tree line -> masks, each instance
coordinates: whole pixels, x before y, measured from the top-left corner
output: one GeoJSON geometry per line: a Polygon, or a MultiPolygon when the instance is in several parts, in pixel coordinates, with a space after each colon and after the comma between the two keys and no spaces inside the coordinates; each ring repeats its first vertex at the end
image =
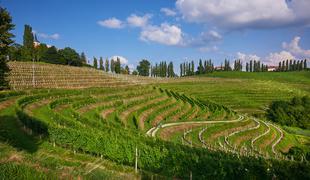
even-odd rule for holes
{"type": "Polygon", "coordinates": [[[157,62],[155,65],[156,66],[151,66],[151,76],[154,77],[174,77],[177,75],[174,72],[174,68],[172,60],[168,65],[166,61],[163,61],[158,64],[157,62]]]}
{"type": "Polygon", "coordinates": [[[98,62],[98,60],[95,56],[93,59],[93,67],[100,70],[107,72],[110,72],[118,74],[130,74],[130,70],[128,66],[129,65],[127,65],[123,67],[121,64],[120,58],[118,57],[117,56],[116,60],[112,58],[110,61],[108,58],[106,58],[105,62],[101,56],[98,62]]]}
{"type": "Polygon", "coordinates": [[[247,62],[246,65],[246,72],[267,72],[268,70],[268,65],[266,65],[262,63],[259,61],[254,60],[250,60],[250,62],[247,62]]]}
{"type": "Polygon", "coordinates": [[[304,60],[300,60],[302,61],[298,60],[297,61],[295,60],[289,60],[283,61],[281,62],[280,60],[277,71],[283,72],[288,71],[299,71],[306,70],[307,68],[307,61],[306,59],[304,60]]]}
{"type": "Polygon", "coordinates": [[[24,28],[23,41],[23,45],[15,43],[11,46],[9,48],[8,58],[12,61],[26,61],[45,62],[47,63],[58,64],[76,66],[83,66],[87,65],[86,57],[84,53],[79,54],[73,48],[67,47],[63,49],[58,49],[54,46],[49,46],[43,43],[39,43],[36,36],[33,32],[31,25],[25,25],[24,28]]]}

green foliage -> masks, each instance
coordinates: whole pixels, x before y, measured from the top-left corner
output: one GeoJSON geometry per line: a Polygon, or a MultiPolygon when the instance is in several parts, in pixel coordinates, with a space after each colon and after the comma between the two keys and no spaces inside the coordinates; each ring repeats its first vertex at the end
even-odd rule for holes
{"type": "Polygon", "coordinates": [[[7,65],[7,58],[9,54],[9,45],[13,43],[12,36],[13,38],[13,34],[9,32],[14,28],[14,24],[13,26],[12,21],[10,14],[7,11],[7,10],[1,7],[0,8],[0,55],[0,90],[6,89],[9,87],[8,83],[6,79],[7,75],[8,75],[9,69],[7,65]]]}
{"type": "Polygon", "coordinates": [[[83,62],[82,62],[78,53],[73,49],[69,47],[67,47],[58,51],[59,55],[61,55],[67,65],[77,66],[81,66],[83,62]]]}
{"type": "Polygon", "coordinates": [[[49,48],[48,49],[44,54],[42,58],[43,62],[55,64],[61,64],[65,65],[66,63],[66,61],[63,56],[59,54],[55,46],[53,46],[49,48]]]}
{"type": "Polygon", "coordinates": [[[294,97],[290,102],[284,101],[276,101],[272,102],[267,111],[267,117],[274,122],[278,123],[282,125],[292,126],[299,127],[305,129],[310,129],[310,121],[309,123],[310,115],[310,99],[307,95],[303,97],[294,97]]]}
{"type": "Polygon", "coordinates": [[[150,62],[149,61],[144,59],[145,60],[140,61],[138,67],[137,65],[137,70],[139,74],[139,75],[144,76],[149,76],[150,64],[150,62]]]}

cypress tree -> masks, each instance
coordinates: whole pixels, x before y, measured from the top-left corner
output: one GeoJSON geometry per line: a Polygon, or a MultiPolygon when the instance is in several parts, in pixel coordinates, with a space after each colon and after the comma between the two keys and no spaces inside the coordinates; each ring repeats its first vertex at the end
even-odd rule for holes
{"type": "Polygon", "coordinates": [[[288,71],[289,69],[289,63],[287,58],[286,63],[285,71],[288,71]]]}
{"type": "Polygon", "coordinates": [[[203,70],[204,72],[203,67],[202,61],[200,58],[199,63],[198,70],[198,74],[203,74],[203,70]]]}
{"type": "Polygon", "coordinates": [[[24,26],[23,44],[23,52],[22,50],[23,58],[27,61],[31,61],[33,57],[34,47],[33,45],[34,41],[34,37],[33,35],[31,26],[27,25],[24,26]]]}
{"type": "Polygon", "coordinates": [[[180,67],[180,77],[184,76],[183,75],[183,66],[182,68],[183,64],[181,62],[180,67]]]}
{"type": "Polygon", "coordinates": [[[99,69],[104,71],[104,68],[103,61],[102,57],[100,57],[99,64],[99,69]]]}
{"type": "Polygon", "coordinates": [[[112,59],[111,58],[110,64],[110,68],[111,72],[115,72],[114,60],[112,59]]]}
{"type": "Polygon", "coordinates": [[[115,73],[120,74],[121,68],[120,58],[118,56],[117,59],[114,65],[115,67],[115,73]]]}
{"type": "Polygon", "coordinates": [[[109,70],[109,62],[108,58],[106,58],[105,63],[105,71],[108,72],[109,70]]]}
{"type": "Polygon", "coordinates": [[[290,60],[289,65],[289,71],[292,71],[292,60],[290,60]]]}
{"type": "Polygon", "coordinates": [[[192,61],[191,64],[191,75],[194,75],[194,61],[192,61]]]}
{"type": "Polygon", "coordinates": [[[250,64],[250,72],[254,71],[253,70],[252,67],[252,63],[253,63],[251,59],[250,64]]]}
{"type": "Polygon", "coordinates": [[[14,26],[12,23],[12,19],[10,15],[7,11],[7,10],[3,8],[0,5],[0,22],[1,26],[0,31],[0,76],[0,90],[7,89],[9,88],[9,83],[6,78],[10,70],[8,66],[7,65],[7,59],[9,52],[9,46],[14,42],[11,38],[15,36],[9,31],[13,30],[14,26]]]}
{"type": "Polygon", "coordinates": [[[250,71],[249,70],[249,64],[250,63],[246,62],[246,72],[250,71]]]}
{"type": "Polygon", "coordinates": [[[96,57],[94,57],[93,62],[93,66],[96,70],[98,67],[98,62],[96,57]]]}
{"type": "Polygon", "coordinates": [[[80,56],[80,59],[83,64],[87,64],[86,56],[84,52],[82,52],[80,56]]]}
{"type": "Polygon", "coordinates": [[[304,63],[303,69],[306,70],[307,68],[307,58],[306,60],[305,58],[304,63]]]}
{"type": "Polygon", "coordinates": [[[281,71],[282,67],[281,66],[281,62],[280,60],[278,67],[278,71],[281,71]]]}

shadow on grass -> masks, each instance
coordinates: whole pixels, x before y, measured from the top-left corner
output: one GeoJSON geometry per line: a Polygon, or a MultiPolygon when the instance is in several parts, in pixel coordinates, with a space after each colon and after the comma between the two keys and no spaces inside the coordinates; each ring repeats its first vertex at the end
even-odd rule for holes
{"type": "Polygon", "coordinates": [[[40,143],[38,138],[37,138],[32,135],[30,135],[24,131],[16,116],[10,115],[3,115],[1,116],[0,117],[0,141],[7,143],[16,148],[19,150],[24,150],[30,153],[35,153],[38,149],[39,143],[40,143]]]}

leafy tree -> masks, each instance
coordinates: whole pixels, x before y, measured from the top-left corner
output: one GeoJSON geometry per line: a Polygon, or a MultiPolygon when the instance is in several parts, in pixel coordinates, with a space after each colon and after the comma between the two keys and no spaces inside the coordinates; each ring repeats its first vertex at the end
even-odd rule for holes
{"type": "Polygon", "coordinates": [[[115,61],[112,59],[111,58],[110,65],[111,72],[115,72],[115,61]]]}
{"type": "Polygon", "coordinates": [[[47,45],[42,43],[43,44],[38,45],[34,50],[35,51],[34,55],[35,61],[44,61],[43,58],[44,54],[46,53],[48,49],[47,45]]]}
{"type": "Polygon", "coordinates": [[[66,48],[59,50],[58,53],[62,56],[63,56],[64,61],[65,59],[65,64],[75,66],[81,66],[82,64],[82,60],[81,62],[80,57],[78,53],[73,49],[69,47],[66,47],[66,48]]]}
{"type": "Polygon", "coordinates": [[[94,57],[93,62],[93,66],[96,70],[98,67],[98,61],[96,57],[94,57]]]}
{"type": "Polygon", "coordinates": [[[147,60],[143,59],[144,60],[140,61],[138,67],[137,65],[137,70],[139,74],[139,75],[144,76],[149,76],[150,64],[151,63],[147,60]]]}
{"type": "Polygon", "coordinates": [[[7,65],[7,58],[9,54],[9,46],[14,42],[11,38],[15,36],[10,32],[14,27],[14,25],[12,23],[12,19],[10,15],[7,11],[7,10],[1,7],[0,8],[0,90],[1,90],[9,88],[9,84],[7,80],[6,79],[7,76],[9,71],[10,71],[8,66],[7,65]]]}
{"type": "Polygon", "coordinates": [[[127,64],[123,70],[122,68],[122,74],[130,74],[130,71],[128,66],[127,64]]]}
{"type": "Polygon", "coordinates": [[[53,46],[49,48],[48,49],[44,54],[42,57],[43,62],[51,63],[56,64],[61,64],[65,65],[66,63],[66,61],[63,56],[59,54],[55,46],[53,46]]]}
{"type": "Polygon", "coordinates": [[[203,74],[204,70],[201,58],[199,61],[198,70],[198,74],[203,74]]]}
{"type": "Polygon", "coordinates": [[[168,66],[168,77],[174,77],[175,75],[173,67],[173,62],[170,62],[168,66]]]}
{"type": "Polygon", "coordinates": [[[15,43],[9,47],[9,60],[12,61],[21,61],[23,60],[22,55],[22,47],[23,49],[22,45],[15,43]]]}
{"type": "Polygon", "coordinates": [[[132,75],[138,75],[138,71],[134,70],[132,73],[132,75]]]}
{"type": "Polygon", "coordinates": [[[31,61],[33,57],[34,49],[33,42],[34,44],[34,37],[32,31],[32,27],[29,25],[25,25],[24,27],[23,44],[23,52],[22,50],[23,58],[27,61],[31,61]]]}

